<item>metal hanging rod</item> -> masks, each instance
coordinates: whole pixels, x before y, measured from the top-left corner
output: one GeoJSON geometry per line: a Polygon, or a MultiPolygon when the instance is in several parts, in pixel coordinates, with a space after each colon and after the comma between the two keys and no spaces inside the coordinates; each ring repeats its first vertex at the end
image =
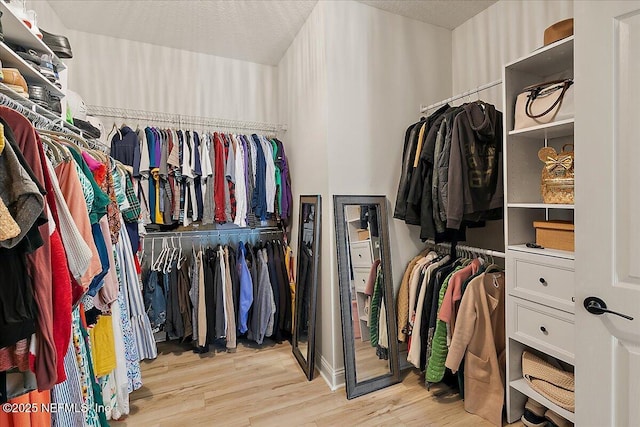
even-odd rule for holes
{"type": "Polygon", "coordinates": [[[431,105],[427,106],[420,105],[420,113],[424,113],[428,111],[442,106],[446,104],[463,98],[472,94],[477,93],[502,84],[502,80],[501,79],[479,86],[475,89],[471,89],[467,91],[431,105]]]}
{"type": "Polygon", "coordinates": [[[242,228],[231,228],[209,229],[182,231],[172,231],[166,232],[162,231],[158,232],[148,232],[145,237],[146,238],[179,237],[198,236],[218,236],[251,235],[278,234],[283,234],[282,230],[276,227],[268,227],[252,228],[244,227],[242,228]]]}
{"type": "MultiPolygon", "coordinates": [[[[455,247],[459,250],[466,251],[474,253],[502,258],[506,257],[505,253],[503,252],[463,245],[456,244],[455,247]]],[[[429,239],[424,242],[428,245],[436,247],[440,247],[446,249],[450,249],[452,244],[447,242],[437,243],[433,239],[429,239]]]]}
{"type": "Polygon", "coordinates": [[[288,130],[285,125],[250,121],[242,121],[176,114],[110,107],[91,105],[87,107],[87,114],[95,116],[117,118],[144,121],[154,123],[163,123],[172,124],[178,126],[187,125],[212,128],[218,128],[228,130],[234,130],[255,131],[275,133],[288,130]]]}

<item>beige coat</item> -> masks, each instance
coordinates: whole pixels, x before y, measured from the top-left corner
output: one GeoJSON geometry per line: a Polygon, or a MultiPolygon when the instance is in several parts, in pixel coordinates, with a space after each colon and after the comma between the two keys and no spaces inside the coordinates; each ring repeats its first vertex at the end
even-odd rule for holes
{"type": "Polygon", "coordinates": [[[465,357],[464,374],[464,407],[468,412],[479,415],[497,426],[502,426],[502,413],[505,391],[505,286],[504,273],[485,273],[472,280],[465,291],[458,313],[455,330],[445,365],[454,372],[458,370],[463,356],[465,357]]]}
{"type": "Polygon", "coordinates": [[[397,316],[398,338],[399,342],[407,342],[407,335],[404,331],[409,319],[409,279],[414,267],[419,260],[425,256],[428,250],[424,250],[410,261],[404,273],[398,293],[397,300],[397,316]]]}

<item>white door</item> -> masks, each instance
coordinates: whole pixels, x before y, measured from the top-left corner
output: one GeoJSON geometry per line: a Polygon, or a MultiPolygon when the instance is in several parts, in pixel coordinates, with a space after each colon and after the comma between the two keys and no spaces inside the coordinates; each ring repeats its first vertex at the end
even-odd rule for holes
{"type": "Polygon", "coordinates": [[[576,224],[576,425],[581,426],[640,426],[640,1],[574,1],[575,31],[575,92],[576,224]],[[602,298],[608,309],[633,317],[630,321],[614,314],[591,315],[583,306],[584,300],[591,296],[602,298]]]}

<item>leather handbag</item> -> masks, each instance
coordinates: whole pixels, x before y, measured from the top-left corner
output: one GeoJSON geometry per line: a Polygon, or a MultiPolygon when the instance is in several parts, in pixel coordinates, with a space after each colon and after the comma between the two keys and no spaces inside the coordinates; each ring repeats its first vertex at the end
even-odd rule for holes
{"type": "Polygon", "coordinates": [[[537,84],[526,87],[517,97],[515,107],[514,122],[514,130],[521,129],[571,118],[574,116],[574,102],[573,79],[562,79],[537,84]]]}

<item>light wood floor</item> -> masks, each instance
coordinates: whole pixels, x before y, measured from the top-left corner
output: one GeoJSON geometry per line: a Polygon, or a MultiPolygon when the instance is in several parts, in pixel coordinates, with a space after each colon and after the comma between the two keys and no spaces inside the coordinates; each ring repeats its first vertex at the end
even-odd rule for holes
{"type": "Polygon", "coordinates": [[[433,387],[428,392],[416,371],[403,371],[401,383],[352,400],[347,400],[344,387],[332,393],[325,382],[317,373],[313,381],[308,382],[291,353],[291,346],[286,342],[278,345],[270,344],[258,349],[239,344],[237,353],[218,352],[198,355],[175,343],[160,343],[158,359],[142,363],[143,387],[131,395],[131,413],[125,421],[111,421],[113,427],[178,426],[351,426],[359,425],[378,426],[491,426],[488,422],[477,416],[466,413],[458,396],[445,387],[433,387]]]}

